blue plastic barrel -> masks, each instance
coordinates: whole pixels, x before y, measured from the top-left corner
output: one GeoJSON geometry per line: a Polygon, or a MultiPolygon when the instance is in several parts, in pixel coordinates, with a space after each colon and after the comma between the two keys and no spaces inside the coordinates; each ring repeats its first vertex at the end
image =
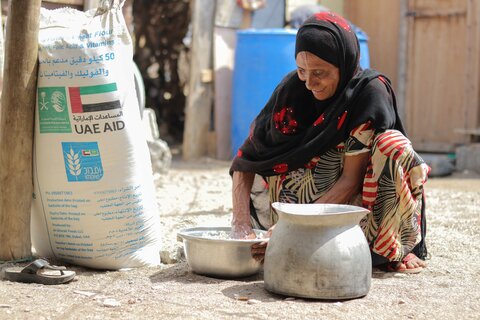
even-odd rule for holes
{"type": "Polygon", "coordinates": [[[370,61],[368,45],[368,39],[369,39],[367,35],[364,31],[357,27],[353,25],[352,26],[354,31],[359,41],[360,53],[360,61],[359,61],[361,68],[365,69],[370,68],[370,61]]]}
{"type": "MultiPolygon", "coordinates": [[[[296,29],[250,29],[237,31],[237,40],[235,52],[235,62],[232,85],[231,135],[232,147],[232,155],[236,154],[239,148],[248,136],[250,124],[267,102],[276,86],[287,73],[296,69],[296,65],[294,56],[295,46],[296,29]]],[[[355,30],[360,43],[360,64],[362,68],[368,68],[370,64],[367,44],[368,38],[364,32],[357,28],[355,30]]]]}
{"type": "Polygon", "coordinates": [[[237,42],[235,52],[235,60],[232,84],[232,108],[231,112],[232,120],[231,124],[232,136],[232,155],[236,154],[238,149],[248,136],[250,124],[258,113],[265,105],[276,86],[286,74],[296,68],[294,56],[295,48],[296,29],[249,29],[237,31],[237,42]]]}

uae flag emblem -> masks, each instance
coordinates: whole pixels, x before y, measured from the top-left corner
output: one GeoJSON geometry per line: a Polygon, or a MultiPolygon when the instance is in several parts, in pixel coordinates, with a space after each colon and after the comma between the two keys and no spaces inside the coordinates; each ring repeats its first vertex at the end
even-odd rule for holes
{"type": "Polygon", "coordinates": [[[109,83],[100,85],[77,87],[69,87],[69,93],[72,113],[78,113],[102,111],[121,108],[120,102],[118,98],[116,83],[109,83]]]}

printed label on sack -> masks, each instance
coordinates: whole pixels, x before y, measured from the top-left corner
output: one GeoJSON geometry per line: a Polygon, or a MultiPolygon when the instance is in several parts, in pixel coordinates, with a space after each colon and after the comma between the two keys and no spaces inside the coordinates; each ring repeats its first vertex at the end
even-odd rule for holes
{"type": "Polygon", "coordinates": [[[117,259],[133,254],[148,244],[148,239],[143,232],[148,225],[144,215],[145,211],[143,199],[143,188],[139,185],[127,185],[97,190],[87,196],[81,196],[73,191],[57,189],[46,191],[44,199],[48,209],[50,224],[50,229],[55,239],[52,244],[57,256],[66,259],[90,260],[110,257],[117,259]],[[95,231],[96,227],[105,232],[100,241],[96,242],[98,235],[95,231]],[[88,211],[92,206],[96,209],[94,214],[88,211]]]}
{"type": "Polygon", "coordinates": [[[100,153],[97,142],[62,142],[62,146],[67,178],[69,182],[94,181],[99,181],[103,176],[103,169],[101,161],[100,153]]]}
{"type": "Polygon", "coordinates": [[[38,107],[40,127],[40,133],[70,133],[72,132],[69,115],[65,87],[38,87],[38,107]]]}

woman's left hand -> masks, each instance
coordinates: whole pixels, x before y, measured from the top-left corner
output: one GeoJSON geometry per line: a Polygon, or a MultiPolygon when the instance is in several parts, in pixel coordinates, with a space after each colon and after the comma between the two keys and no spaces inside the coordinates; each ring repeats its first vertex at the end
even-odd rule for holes
{"type": "Polygon", "coordinates": [[[262,242],[253,244],[251,247],[251,250],[252,256],[255,260],[263,262],[266,250],[268,243],[268,239],[270,238],[275,227],[275,225],[273,225],[267,232],[263,237],[267,240],[262,242]]]}

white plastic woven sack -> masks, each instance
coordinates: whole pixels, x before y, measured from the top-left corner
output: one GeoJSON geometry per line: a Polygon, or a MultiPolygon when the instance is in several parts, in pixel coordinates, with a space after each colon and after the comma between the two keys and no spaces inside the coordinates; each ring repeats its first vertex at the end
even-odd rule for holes
{"type": "Polygon", "coordinates": [[[39,66],[35,131],[34,172],[34,199],[32,209],[32,240],[35,251],[42,256],[52,256],[74,264],[103,269],[115,269],[160,264],[160,225],[149,153],[141,120],[134,82],[132,55],[132,41],[127,29],[118,0],[110,8],[110,1],[104,1],[103,10],[83,12],[67,8],[48,10],[42,8],[39,37],[39,66]]]}

